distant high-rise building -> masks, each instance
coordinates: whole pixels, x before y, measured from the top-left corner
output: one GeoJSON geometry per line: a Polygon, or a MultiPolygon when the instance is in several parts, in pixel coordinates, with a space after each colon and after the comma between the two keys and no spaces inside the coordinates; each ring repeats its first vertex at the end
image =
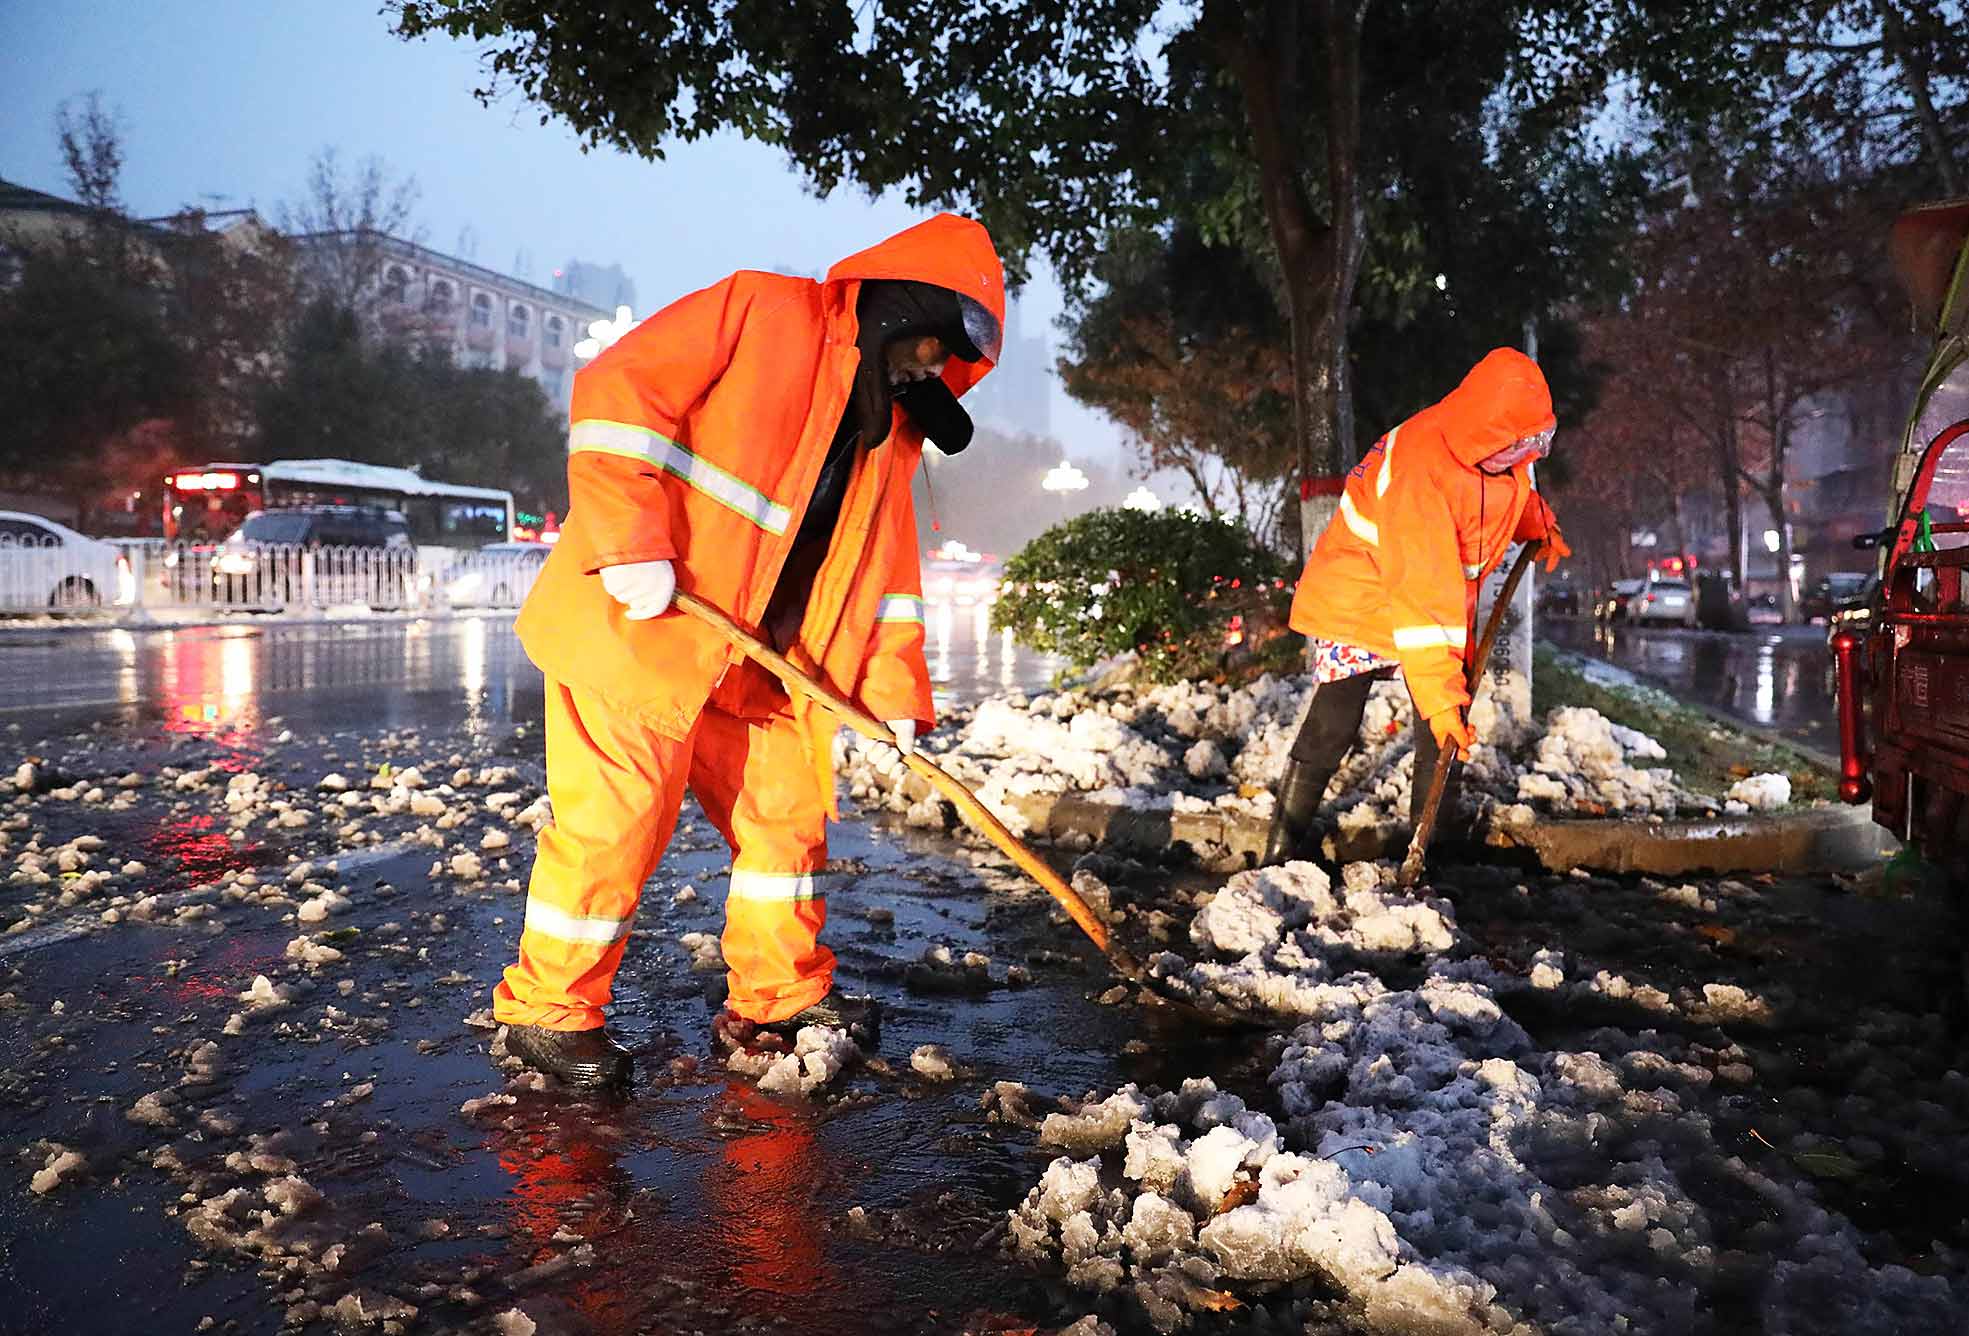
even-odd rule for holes
{"type": "Polygon", "coordinates": [[[1011,430],[1041,436],[1050,435],[1050,403],[1053,374],[1048,338],[1042,333],[1029,336],[1021,335],[1017,303],[1009,304],[1001,362],[964,400],[973,417],[1011,430]]]}
{"type": "Polygon", "coordinates": [[[571,259],[553,272],[552,283],[553,291],[574,297],[578,300],[613,313],[618,306],[628,306],[636,312],[634,283],[617,263],[605,267],[594,263],[571,259]]]}

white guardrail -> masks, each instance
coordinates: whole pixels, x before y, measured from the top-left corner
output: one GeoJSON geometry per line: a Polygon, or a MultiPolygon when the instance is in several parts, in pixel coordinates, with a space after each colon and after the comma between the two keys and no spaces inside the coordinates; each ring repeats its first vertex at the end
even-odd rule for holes
{"type": "Polygon", "coordinates": [[[321,614],[330,610],[439,611],[454,608],[513,609],[523,601],[541,567],[539,555],[507,552],[421,555],[416,549],[258,544],[241,548],[131,540],[71,542],[0,537],[0,615],[60,614],[123,617],[172,610],[216,612],[321,614]]]}

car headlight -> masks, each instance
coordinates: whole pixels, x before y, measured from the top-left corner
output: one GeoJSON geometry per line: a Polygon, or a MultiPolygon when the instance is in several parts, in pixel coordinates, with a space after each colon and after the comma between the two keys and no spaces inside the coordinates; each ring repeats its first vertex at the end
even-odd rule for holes
{"type": "Polygon", "coordinates": [[[454,600],[461,600],[476,596],[484,584],[484,578],[481,572],[469,571],[452,580],[447,587],[448,596],[454,600]]]}
{"type": "Polygon", "coordinates": [[[251,574],[255,568],[254,558],[245,552],[235,552],[222,553],[214,560],[213,569],[218,573],[230,575],[244,575],[251,574]]]}

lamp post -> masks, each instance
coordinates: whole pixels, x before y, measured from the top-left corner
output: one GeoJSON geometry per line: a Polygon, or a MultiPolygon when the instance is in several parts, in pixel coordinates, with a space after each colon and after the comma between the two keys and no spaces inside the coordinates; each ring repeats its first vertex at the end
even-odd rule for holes
{"type": "Polygon", "coordinates": [[[1089,481],[1086,475],[1067,459],[1045,473],[1041,483],[1042,489],[1061,495],[1063,505],[1063,518],[1070,518],[1070,496],[1087,488],[1089,481]]]}

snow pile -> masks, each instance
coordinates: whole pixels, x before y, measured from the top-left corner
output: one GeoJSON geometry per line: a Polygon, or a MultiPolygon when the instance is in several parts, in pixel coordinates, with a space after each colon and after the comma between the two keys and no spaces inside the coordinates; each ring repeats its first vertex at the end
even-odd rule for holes
{"type": "MultiPolygon", "coordinates": [[[[1258,1298],[1270,1283],[1312,1278],[1346,1291],[1371,1330],[1394,1333],[1627,1331],[1670,1334],[1700,1329],[1702,1306],[1724,1272],[1753,1287],[1764,1331],[1955,1332],[1962,1301],[1949,1279],[1869,1260],[1866,1238],[1802,1187],[1761,1174],[1713,1124],[1701,1097],[1712,1085],[1750,1080],[1739,1050],[1655,1031],[1594,1030],[1588,1051],[1540,1050],[1498,1002],[1506,977],[1480,959],[1449,959],[1456,932],[1447,906],[1390,894],[1384,865],[1351,864],[1337,888],[1309,864],[1234,877],[1196,917],[1191,938],[1208,951],[1242,955],[1232,964],[1157,958],[1156,973],[1224,1002],[1290,1013],[1294,1027],[1272,1040],[1267,1107],[1256,1109],[1204,1076],[1165,1093],[1130,1085],[1045,1117],[1038,1144],[1061,1151],[1008,1220],[1008,1245],[1029,1260],[1063,1266],[1069,1283],[1099,1294],[1129,1295],[1159,1332],[1189,1327],[1194,1315],[1258,1298]],[[1335,976],[1335,960],[1360,956],[1365,942],[1404,942],[1426,971],[1412,987],[1394,987],[1366,970],[1335,976]],[[1709,1212],[1720,1182],[1749,1197],[1756,1266],[1745,1269],[1742,1232],[1722,1233],[1709,1212]]],[[[1700,995],[1711,1022],[1770,1019],[1739,986],[1707,984],[1700,995]]],[[[1597,990],[1599,983],[1566,984],[1564,955],[1545,949],[1516,988],[1597,990]]]]}
{"type": "Polygon", "coordinates": [[[1360,999],[1379,991],[1379,982],[1370,974],[1341,973],[1334,967],[1449,950],[1456,938],[1453,913],[1447,903],[1394,890],[1391,866],[1363,862],[1347,865],[1337,894],[1326,871],[1312,862],[1293,862],[1234,875],[1192,921],[1191,940],[1204,950],[1232,960],[1189,960],[1172,952],[1159,953],[1148,964],[1165,989],[1214,1007],[1285,1016],[1320,1014],[1339,997],[1360,999]]]}
{"type": "MultiPolygon", "coordinates": [[[[1095,802],[1138,809],[1270,816],[1272,792],[1313,691],[1306,679],[1264,677],[1240,688],[1196,683],[995,697],[970,710],[959,708],[925,744],[939,764],[969,786],[1014,830],[1023,830],[1019,799],[1068,793],[1095,802]]],[[[1666,755],[1656,741],[1580,706],[1552,710],[1542,723],[1528,722],[1511,703],[1527,693],[1521,673],[1489,675],[1470,714],[1481,740],[1464,768],[1463,792],[1477,809],[1527,802],[1566,815],[1674,814],[1680,810],[1711,811],[1717,805],[1679,787],[1670,771],[1639,765],[1666,755]]],[[[1356,745],[1327,790],[1323,814],[1343,831],[1404,829],[1414,780],[1412,706],[1400,679],[1385,679],[1372,686],[1356,745]]],[[[837,741],[837,759],[854,798],[907,814],[914,824],[944,825],[944,806],[904,769],[892,749],[844,731],[837,741]]]]}
{"type": "Polygon", "coordinates": [[[1729,811],[1770,811],[1786,806],[1791,800],[1791,784],[1788,776],[1778,773],[1762,773],[1740,780],[1731,787],[1726,796],[1729,811]]]}
{"type": "Polygon", "coordinates": [[[1670,768],[1638,769],[1633,762],[1665,759],[1665,750],[1649,736],[1609,721],[1597,711],[1583,707],[1562,707],[1548,713],[1545,730],[1533,749],[1528,769],[1518,780],[1517,797],[1523,801],[1540,803],[1555,811],[1588,814],[1657,814],[1671,817],[1685,806],[1705,806],[1702,800],[1680,788],[1670,768]]]}
{"type": "Polygon", "coordinates": [[[783,1097],[806,1097],[828,1084],[861,1057],[858,1047],[845,1031],[829,1027],[804,1025],[797,1033],[793,1050],[782,1054],[749,1052],[740,1048],[727,1056],[727,1068],[756,1079],[761,1091],[783,1097]]]}

